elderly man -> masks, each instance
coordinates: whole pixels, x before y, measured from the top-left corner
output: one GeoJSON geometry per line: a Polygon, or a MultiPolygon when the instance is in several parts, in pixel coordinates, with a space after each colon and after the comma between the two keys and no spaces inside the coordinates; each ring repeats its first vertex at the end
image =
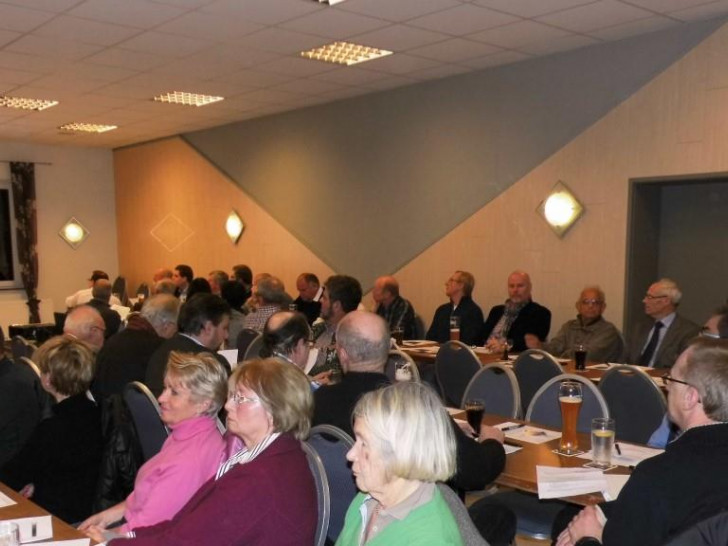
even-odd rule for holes
{"type": "Polygon", "coordinates": [[[280,311],[272,315],[267,322],[263,331],[263,343],[260,353],[260,358],[276,357],[288,362],[304,370],[308,361],[309,351],[308,340],[310,333],[310,328],[303,314],[289,311],[280,311]]]}
{"type": "Polygon", "coordinates": [[[321,305],[320,301],[316,298],[320,288],[320,283],[318,277],[312,273],[303,273],[297,278],[296,287],[299,295],[293,302],[296,306],[296,310],[305,315],[310,326],[320,315],[321,305]]]}
{"type": "Polygon", "coordinates": [[[106,397],[116,394],[121,394],[124,388],[129,382],[136,381],[144,382],[148,364],[152,355],[165,340],[171,338],[176,332],[180,303],[178,299],[168,294],[158,294],[145,301],[140,312],[130,314],[125,329],[108,339],[98,355],[96,369],[91,390],[100,406],[106,397]]]}
{"type": "Polygon", "coordinates": [[[544,344],[533,334],[525,334],[526,343],[529,348],[542,348],[558,358],[574,358],[574,346],[578,344],[586,346],[588,353],[588,360],[596,362],[617,362],[624,350],[624,343],[618,329],[611,323],[605,320],[602,315],[606,308],[605,293],[597,286],[592,286],[583,289],[576,303],[576,308],[578,312],[576,319],[567,321],[553,338],[544,344]]]}
{"type": "Polygon", "coordinates": [[[176,290],[175,294],[183,304],[185,302],[188,296],[189,289],[194,277],[192,268],[189,265],[181,264],[176,266],[173,273],[172,280],[176,286],[176,290]]]}
{"type": "Polygon", "coordinates": [[[96,353],[100,350],[104,343],[106,326],[100,313],[94,308],[88,305],[81,305],[72,309],[66,317],[64,324],[63,331],[64,335],[68,335],[87,343],[96,353]]]}
{"type": "Polygon", "coordinates": [[[460,323],[460,341],[468,345],[477,345],[482,344],[482,336],[483,314],[481,309],[471,298],[475,283],[474,275],[465,271],[455,271],[445,284],[445,295],[449,298],[450,302],[437,308],[430,327],[426,335],[426,339],[444,343],[450,339],[450,317],[459,317],[460,323]]]}
{"type": "Polygon", "coordinates": [[[87,304],[96,309],[101,315],[104,321],[106,330],[105,335],[105,340],[118,332],[121,324],[121,318],[118,312],[112,309],[109,304],[111,295],[112,287],[111,283],[106,279],[99,279],[94,284],[92,291],[92,298],[87,304]]]}
{"type": "MultiPolygon", "coordinates": [[[[110,280],[106,272],[99,270],[94,270],[91,276],[88,280],[88,288],[81,290],[66,298],[65,302],[67,308],[71,309],[71,308],[88,303],[93,298],[92,290],[95,283],[100,279],[110,280]]],[[[120,301],[117,297],[112,295],[110,299],[110,305],[121,305],[120,301]]]]}
{"type": "Polygon", "coordinates": [[[588,507],[577,516],[559,538],[557,545],[562,546],[571,545],[587,536],[596,537],[590,541],[582,540],[582,544],[593,544],[600,540],[607,546],[654,546],[665,544],[669,539],[702,520],[724,510],[728,504],[728,475],[725,471],[725,462],[728,458],[728,341],[705,338],[692,341],[687,350],[680,355],[665,380],[668,390],[668,410],[670,417],[683,431],[680,437],[668,444],[664,453],[643,461],[635,469],[616,500],[600,506],[606,517],[606,524],[600,523],[595,507],[588,507]]]}
{"type": "Polygon", "coordinates": [[[156,396],[160,395],[163,389],[163,382],[170,351],[186,352],[195,354],[205,352],[213,354],[225,369],[230,373],[231,369],[227,360],[216,352],[227,338],[230,318],[230,307],[221,297],[210,294],[200,293],[191,298],[181,307],[178,322],[179,332],[163,342],[151,356],[146,372],[145,383],[156,396]]]}
{"type": "Polygon", "coordinates": [[[416,339],[415,313],[412,304],[407,300],[401,297],[399,293],[399,285],[397,280],[392,276],[382,276],[377,279],[372,292],[372,296],[376,304],[375,312],[387,321],[390,331],[390,333],[398,329],[403,331],[403,339],[416,339]]]}
{"type": "Polygon", "coordinates": [[[165,268],[157,269],[153,275],[153,284],[155,284],[162,280],[167,279],[172,280],[173,276],[173,272],[170,270],[165,268]]]}
{"type": "Polygon", "coordinates": [[[551,312],[546,308],[532,301],[532,286],[530,276],[524,271],[515,271],[509,275],[507,285],[509,296],[504,305],[494,306],[490,311],[484,326],[484,336],[487,346],[495,350],[502,350],[505,340],[512,340],[514,351],[519,352],[527,350],[526,335],[530,334],[541,343],[545,341],[550,330],[551,312]]]}
{"type": "Polygon", "coordinates": [[[700,332],[702,336],[727,339],[728,337],[728,303],[715,310],[715,311],[706,322],[700,332]]]}
{"type": "Polygon", "coordinates": [[[243,321],[243,328],[247,328],[262,332],[266,322],[271,315],[280,310],[286,299],[285,288],[283,282],[276,277],[269,275],[258,280],[254,287],[255,310],[246,315],[243,321]]]}
{"type": "Polygon", "coordinates": [[[687,347],[689,341],[699,333],[699,326],[676,313],[677,309],[683,295],[674,280],[664,278],[658,281],[650,286],[643,300],[645,311],[650,320],[639,325],[629,338],[630,342],[624,360],[628,363],[659,368],[670,368],[678,357],[687,347]]]}
{"type": "Polygon", "coordinates": [[[225,271],[219,270],[212,270],[209,274],[207,279],[211,289],[212,294],[220,296],[223,284],[229,280],[229,276],[225,271]]]}

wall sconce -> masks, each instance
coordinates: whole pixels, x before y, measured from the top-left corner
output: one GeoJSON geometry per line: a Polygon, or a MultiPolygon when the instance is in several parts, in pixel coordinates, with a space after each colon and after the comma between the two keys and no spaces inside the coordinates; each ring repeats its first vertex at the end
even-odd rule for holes
{"type": "Polygon", "coordinates": [[[549,195],[539,206],[537,211],[545,220],[558,237],[562,237],[582,215],[584,211],[584,207],[563,182],[558,181],[553,188],[549,195]]]}
{"type": "Polygon", "coordinates": [[[59,236],[75,250],[83,243],[90,233],[75,217],[71,217],[64,225],[59,232],[59,236]]]}
{"type": "Polygon", "coordinates": [[[231,241],[235,245],[237,243],[241,236],[245,227],[242,220],[238,214],[235,210],[231,211],[226,220],[225,227],[226,232],[231,241]]]}

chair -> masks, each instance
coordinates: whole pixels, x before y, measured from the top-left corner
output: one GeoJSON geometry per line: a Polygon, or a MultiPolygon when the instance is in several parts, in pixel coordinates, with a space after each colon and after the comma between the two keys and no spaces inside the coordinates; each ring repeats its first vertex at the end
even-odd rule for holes
{"type": "Polygon", "coordinates": [[[513,371],[502,364],[493,363],[485,366],[473,376],[465,390],[463,401],[474,398],[483,399],[487,413],[497,414],[516,419],[520,414],[521,409],[520,392],[518,382],[513,371]]]}
{"type": "Polygon", "coordinates": [[[307,444],[317,452],[324,466],[328,480],[331,503],[329,522],[327,537],[329,542],[333,544],[343,528],[346,511],[357,493],[357,487],[345,454],[354,446],[354,441],[350,436],[340,429],[331,425],[319,425],[312,428],[307,444]]]}
{"type": "Polygon", "coordinates": [[[123,392],[123,397],[129,409],[141,445],[144,462],[159,452],[164,442],[169,435],[169,431],[162,421],[160,415],[160,408],[155,398],[151,392],[144,384],[135,381],[127,384],[123,392]]]}
{"type": "Polygon", "coordinates": [[[591,420],[596,417],[610,417],[609,408],[602,394],[589,379],[573,374],[562,374],[547,381],[535,394],[528,408],[525,419],[527,421],[555,428],[560,428],[562,423],[561,411],[558,399],[559,383],[567,380],[582,383],[582,390],[583,400],[577,424],[577,431],[589,434],[591,430],[591,420]]]}
{"type": "Polygon", "coordinates": [[[328,530],[329,524],[331,503],[328,480],[322,461],[314,449],[304,442],[300,442],[304,451],[316,485],[317,495],[318,520],[315,539],[315,546],[324,546],[328,530]]]}
{"type": "Polygon", "coordinates": [[[445,404],[454,407],[461,407],[464,392],[471,379],[480,369],[480,361],[473,351],[466,345],[459,341],[449,341],[442,345],[436,356],[435,365],[436,376],[442,393],[445,404]]]}
{"type": "Polygon", "coordinates": [[[122,276],[117,276],[112,285],[112,294],[116,295],[120,301],[123,306],[128,306],[129,303],[126,285],[126,279],[122,276]]]}
{"type": "Polygon", "coordinates": [[[252,359],[259,358],[263,343],[263,337],[262,333],[252,340],[244,354],[243,360],[247,360],[252,359]]]}
{"type": "Polygon", "coordinates": [[[516,376],[520,388],[521,408],[521,415],[524,415],[534,395],[539,388],[550,379],[562,373],[561,367],[551,355],[545,351],[537,349],[532,349],[522,352],[514,363],[513,370],[516,376]]]}
{"type": "Polygon", "coordinates": [[[41,376],[41,372],[38,366],[29,358],[24,356],[20,356],[15,362],[25,365],[29,368],[40,378],[41,376]]]}
{"type": "Polygon", "coordinates": [[[236,342],[236,344],[238,351],[238,362],[245,360],[246,351],[251,344],[257,337],[261,335],[258,331],[248,328],[244,328],[238,335],[236,342]]]}
{"type": "Polygon", "coordinates": [[[32,342],[27,340],[22,336],[18,335],[12,337],[11,344],[11,350],[14,361],[22,357],[32,358],[32,356],[37,347],[32,342]]]}
{"type": "Polygon", "coordinates": [[[481,535],[471,519],[467,509],[456,493],[448,486],[442,483],[438,483],[437,487],[451,511],[460,531],[461,537],[465,546],[488,546],[488,544],[481,535]]]}
{"type": "Polygon", "coordinates": [[[398,364],[404,364],[404,369],[410,372],[410,381],[420,382],[420,377],[418,368],[411,356],[399,350],[394,349],[390,350],[387,362],[385,366],[385,373],[392,383],[403,379],[397,379],[396,374],[398,364]]]}
{"type": "Polygon", "coordinates": [[[647,373],[637,367],[626,365],[612,366],[603,376],[598,385],[599,389],[609,406],[611,417],[615,418],[616,426],[616,438],[621,441],[632,442],[646,444],[650,438],[651,434],[660,426],[661,421],[667,410],[667,402],[664,394],[647,373]]]}

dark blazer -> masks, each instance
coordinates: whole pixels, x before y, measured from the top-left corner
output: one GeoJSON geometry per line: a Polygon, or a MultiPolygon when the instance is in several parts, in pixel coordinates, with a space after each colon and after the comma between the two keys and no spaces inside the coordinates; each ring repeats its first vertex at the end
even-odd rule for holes
{"type": "Polygon", "coordinates": [[[471,438],[463,432],[454,420],[450,419],[455,433],[457,466],[455,475],[451,478],[450,483],[457,489],[466,491],[481,490],[494,481],[503,470],[506,457],[503,445],[495,440],[486,440],[481,443],[471,438]]]}
{"type": "Polygon", "coordinates": [[[198,491],[173,519],[152,526],[135,529],[136,538],[115,540],[108,543],[120,546],[150,546],[167,545],[188,546],[213,544],[217,546],[297,546],[314,544],[318,516],[316,487],[300,442],[287,434],[283,434],[249,463],[235,466],[219,479],[211,478],[198,491]]]}
{"type": "Polygon", "coordinates": [[[163,383],[169,354],[174,351],[186,352],[196,354],[202,352],[207,352],[215,356],[229,375],[231,371],[230,365],[225,358],[183,335],[177,333],[171,338],[163,342],[151,356],[146,372],[145,384],[152,392],[155,396],[159,396],[164,388],[163,383]]]}
{"type": "Polygon", "coordinates": [[[0,361],[0,468],[18,452],[26,443],[40,421],[44,397],[39,378],[28,368],[15,363],[9,359],[3,357],[0,361]]]}
{"type": "Polygon", "coordinates": [[[460,340],[467,345],[482,345],[482,332],[483,314],[481,308],[473,301],[471,297],[463,297],[454,311],[452,302],[441,305],[436,311],[431,325],[426,335],[426,339],[444,343],[450,340],[450,325],[449,320],[451,315],[460,317],[460,340]]]}
{"type": "MultiPolygon", "coordinates": [[[[516,352],[521,352],[527,349],[525,342],[525,334],[532,334],[537,336],[542,342],[546,340],[550,329],[551,318],[551,314],[550,310],[532,301],[530,301],[519,313],[512,325],[507,335],[508,339],[512,339],[514,344],[512,350],[516,352]]],[[[498,305],[491,309],[483,328],[483,339],[487,340],[496,325],[504,313],[505,305],[498,305]]]]}
{"type": "MultiPolygon", "coordinates": [[[[690,340],[698,335],[701,327],[676,313],[675,319],[667,330],[657,350],[654,361],[654,368],[671,368],[677,358],[687,347],[690,340]]],[[[633,334],[629,339],[628,348],[623,361],[632,364],[637,364],[655,322],[651,319],[642,322],[636,327],[633,334]]]]}
{"type": "Polygon", "coordinates": [[[105,324],[106,329],[104,337],[107,339],[118,332],[121,324],[121,319],[119,313],[111,309],[109,304],[100,300],[94,298],[88,302],[88,305],[99,311],[105,324]]]}

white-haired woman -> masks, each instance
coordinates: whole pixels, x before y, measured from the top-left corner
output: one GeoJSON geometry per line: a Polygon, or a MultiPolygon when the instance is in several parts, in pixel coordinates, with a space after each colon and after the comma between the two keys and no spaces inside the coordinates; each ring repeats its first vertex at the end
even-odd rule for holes
{"type": "Polygon", "coordinates": [[[451,512],[434,482],[446,480],[454,474],[456,463],[454,434],[446,412],[436,395],[427,387],[416,383],[404,382],[365,394],[358,402],[353,413],[356,443],[346,456],[353,464],[352,468],[357,485],[362,492],[355,497],[347,512],[344,528],[337,541],[337,546],[382,545],[393,546],[410,544],[441,546],[462,544],[461,536],[451,512]]]}

